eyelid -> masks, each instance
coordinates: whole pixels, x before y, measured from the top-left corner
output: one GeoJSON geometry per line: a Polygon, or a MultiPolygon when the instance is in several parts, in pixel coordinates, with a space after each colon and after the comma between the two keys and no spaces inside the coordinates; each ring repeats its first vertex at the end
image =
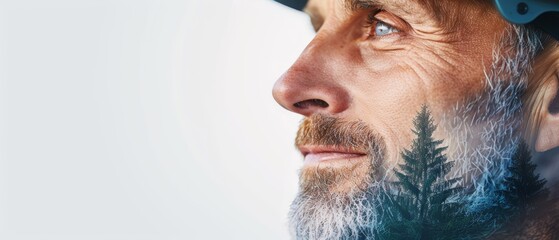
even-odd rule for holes
{"type": "Polygon", "coordinates": [[[373,10],[368,13],[366,21],[366,26],[369,27],[374,23],[377,21],[381,21],[375,17],[381,10],[373,10]]]}
{"type": "Polygon", "coordinates": [[[367,28],[374,27],[374,23],[378,22],[382,22],[394,28],[399,32],[401,33],[406,31],[409,30],[409,25],[403,20],[381,9],[377,9],[379,10],[374,10],[369,13],[367,17],[367,28]]]}

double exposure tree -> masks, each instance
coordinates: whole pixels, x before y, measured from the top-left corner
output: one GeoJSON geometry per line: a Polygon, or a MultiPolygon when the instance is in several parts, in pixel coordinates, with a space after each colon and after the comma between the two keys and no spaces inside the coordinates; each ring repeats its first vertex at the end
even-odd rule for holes
{"type": "Polygon", "coordinates": [[[456,186],[460,178],[453,178],[445,179],[453,166],[453,162],[449,161],[444,153],[447,147],[441,146],[443,141],[434,139],[433,134],[436,128],[427,106],[423,106],[413,122],[414,126],[413,132],[415,136],[410,149],[405,149],[402,153],[403,163],[399,164],[399,169],[394,170],[397,181],[393,183],[392,188],[384,192],[384,201],[382,215],[383,219],[381,227],[377,231],[377,239],[458,239],[468,235],[468,231],[477,231],[473,225],[476,221],[464,213],[464,205],[458,201],[461,188],[456,186]]]}
{"type": "Polygon", "coordinates": [[[500,204],[493,209],[494,215],[499,221],[501,228],[492,235],[490,239],[517,239],[519,232],[519,226],[523,226],[525,220],[532,219],[541,218],[542,212],[547,211],[541,208],[550,202],[548,202],[549,190],[545,188],[546,180],[541,178],[535,171],[537,166],[531,160],[531,156],[529,147],[525,142],[521,141],[517,147],[511,159],[511,163],[508,169],[509,176],[504,179],[503,184],[503,189],[497,192],[501,200],[500,204]],[[539,214],[535,208],[540,205],[539,214]]]}
{"type": "Polygon", "coordinates": [[[544,187],[546,180],[540,178],[539,174],[535,174],[536,165],[531,162],[531,156],[529,146],[523,141],[521,141],[511,159],[512,160],[509,169],[510,176],[504,179],[504,188],[501,192],[505,203],[506,209],[520,215],[526,214],[529,210],[533,208],[535,203],[544,200],[548,197],[549,193],[548,189],[544,187]]]}
{"type": "Polygon", "coordinates": [[[548,198],[549,192],[545,187],[546,181],[535,172],[537,166],[531,162],[531,156],[529,147],[526,143],[521,141],[511,159],[511,163],[507,170],[509,175],[500,182],[501,189],[493,193],[500,203],[480,212],[467,211],[466,205],[472,203],[464,196],[468,195],[459,185],[460,178],[450,178],[449,174],[454,163],[448,160],[445,154],[446,147],[442,146],[443,141],[433,137],[436,127],[427,107],[423,106],[413,122],[415,138],[409,149],[405,149],[401,154],[403,160],[394,171],[396,181],[389,184],[387,188],[381,192],[381,200],[383,204],[379,206],[380,220],[374,231],[374,238],[381,240],[416,239],[484,239],[490,235],[499,236],[517,226],[522,224],[522,220],[530,216],[533,209],[548,198]],[[500,226],[505,228],[497,230],[500,226]]]}

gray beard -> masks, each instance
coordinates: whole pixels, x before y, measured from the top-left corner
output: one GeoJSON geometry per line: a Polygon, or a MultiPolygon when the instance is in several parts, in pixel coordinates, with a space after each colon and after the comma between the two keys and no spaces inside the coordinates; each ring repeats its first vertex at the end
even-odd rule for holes
{"type": "MultiPolygon", "coordinates": [[[[449,177],[462,177],[463,181],[459,183],[468,189],[467,200],[469,204],[468,211],[475,212],[484,210],[495,202],[495,190],[499,189],[502,181],[506,175],[508,165],[518,142],[521,138],[522,112],[522,104],[521,97],[526,89],[527,77],[531,70],[531,64],[534,57],[542,48],[539,35],[523,27],[514,26],[494,51],[492,67],[486,73],[485,90],[471,99],[467,99],[462,103],[457,103],[456,107],[440,120],[439,127],[445,134],[445,143],[448,147],[447,154],[449,160],[456,163],[449,177]],[[500,50],[513,48],[517,51],[514,55],[506,57],[500,50]]],[[[396,163],[391,166],[384,166],[384,177],[375,177],[367,179],[367,190],[357,190],[344,193],[331,193],[326,196],[314,196],[300,191],[291,205],[289,221],[291,235],[296,239],[373,239],[372,233],[380,220],[377,213],[380,206],[379,190],[387,187],[385,179],[392,179],[391,175],[396,163]]],[[[377,158],[370,162],[380,162],[377,158]]]]}
{"type": "MultiPolygon", "coordinates": [[[[333,194],[329,200],[317,200],[311,197],[299,194],[294,201],[291,207],[290,220],[291,234],[297,239],[358,239],[360,235],[367,235],[370,224],[376,221],[376,212],[374,204],[369,193],[364,191],[357,191],[350,194],[333,194]]],[[[377,192],[370,188],[369,192],[377,192]]]]}

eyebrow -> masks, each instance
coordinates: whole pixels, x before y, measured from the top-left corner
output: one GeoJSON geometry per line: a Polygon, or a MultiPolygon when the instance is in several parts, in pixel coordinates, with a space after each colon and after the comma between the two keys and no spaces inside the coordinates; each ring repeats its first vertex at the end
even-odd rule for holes
{"type": "MultiPolygon", "coordinates": [[[[429,7],[419,3],[434,1],[438,1],[436,0],[336,0],[341,2],[346,10],[350,12],[356,12],[358,11],[376,8],[389,11],[400,16],[408,15],[406,16],[411,17],[419,12],[427,13],[429,8],[429,7]]],[[[315,22],[323,22],[324,20],[322,15],[316,7],[312,7],[309,3],[303,10],[310,16],[314,28],[315,22]]]]}
{"type": "Polygon", "coordinates": [[[418,7],[422,8],[420,4],[419,5],[417,0],[343,0],[346,9],[353,11],[372,8],[373,7],[380,7],[382,8],[387,7],[404,10],[404,11],[409,13],[418,7]]]}
{"type": "Polygon", "coordinates": [[[343,0],[344,4],[346,7],[346,9],[348,9],[352,11],[371,8],[371,7],[380,5],[378,0],[343,0]]]}
{"type": "MultiPolygon", "coordinates": [[[[459,14],[483,14],[492,13],[496,11],[492,1],[484,0],[462,0],[454,2],[435,0],[334,0],[340,1],[348,12],[354,12],[373,9],[384,10],[395,14],[410,23],[423,24],[428,21],[433,20],[432,24],[436,24],[442,30],[449,33],[454,32],[461,26],[459,14]]],[[[323,17],[318,10],[308,4],[304,11],[310,15],[311,19],[319,20],[323,17]]]]}
{"type": "MultiPolygon", "coordinates": [[[[434,20],[438,23],[444,23],[445,15],[446,14],[439,10],[440,5],[436,2],[441,0],[334,0],[341,2],[345,10],[352,13],[364,10],[373,9],[385,10],[395,14],[409,22],[419,21],[423,22],[425,18],[430,18],[434,20]]],[[[317,8],[311,4],[307,4],[304,10],[310,17],[314,27],[315,23],[319,23],[324,21],[323,16],[317,8]]]]}

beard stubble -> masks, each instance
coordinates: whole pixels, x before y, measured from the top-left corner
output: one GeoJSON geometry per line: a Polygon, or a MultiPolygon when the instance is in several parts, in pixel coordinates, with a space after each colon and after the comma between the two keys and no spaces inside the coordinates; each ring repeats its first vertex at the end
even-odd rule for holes
{"type": "Polygon", "coordinates": [[[347,121],[323,114],[316,114],[303,120],[297,133],[296,141],[296,146],[327,146],[345,150],[363,152],[367,153],[367,158],[363,161],[356,160],[350,163],[341,165],[333,165],[328,163],[322,164],[305,165],[301,170],[300,175],[300,192],[306,195],[319,196],[327,197],[332,194],[347,194],[351,195],[351,192],[366,190],[374,181],[378,181],[384,175],[385,169],[382,168],[385,157],[385,143],[383,138],[363,121],[347,121]]]}
{"type": "MultiPolygon", "coordinates": [[[[443,131],[450,137],[446,139],[449,146],[448,158],[457,162],[453,175],[471,177],[466,182],[471,191],[468,198],[468,211],[474,212],[482,210],[493,203],[492,198],[505,173],[516,142],[521,138],[522,106],[521,98],[524,92],[531,61],[539,50],[537,36],[522,28],[517,27],[512,29],[497,49],[493,65],[486,75],[487,87],[472,99],[457,104],[450,114],[443,118],[443,131]],[[506,49],[511,46],[518,51],[512,57],[499,53],[498,49],[506,49]],[[472,129],[481,127],[480,131],[472,135],[472,129]]],[[[368,151],[368,161],[358,164],[333,168],[325,164],[302,168],[300,175],[300,190],[291,207],[290,216],[290,225],[293,236],[297,239],[359,239],[365,235],[365,240],[371,237],[371,229],[375,228],[378,204],[376,193],[385,186],[387,171],[383,166],[386,157],[384,140],[362,121],[351,122],[324,115],[313,115],[302,122],[296,140],[298,146],[306,144],[337,146],[342,148],[368,151]]]]}

